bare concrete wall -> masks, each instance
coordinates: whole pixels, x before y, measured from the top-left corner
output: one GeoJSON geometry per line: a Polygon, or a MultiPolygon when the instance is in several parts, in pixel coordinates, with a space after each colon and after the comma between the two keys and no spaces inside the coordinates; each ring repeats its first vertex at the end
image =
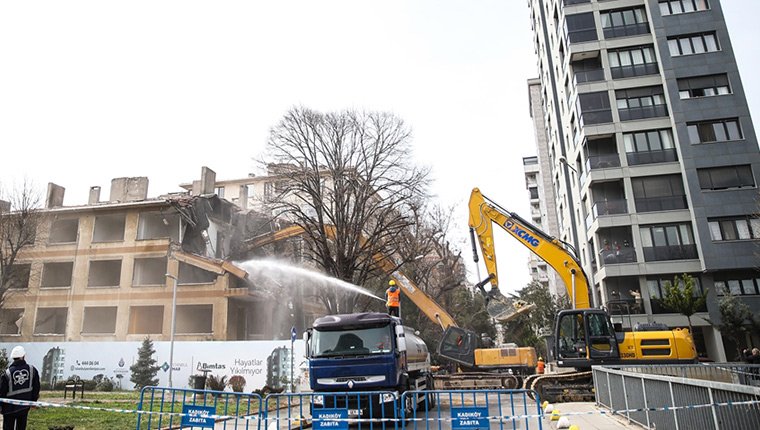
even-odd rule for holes
{"type": "Polygon", "coordinates": [[[48,187],[47,191],[45,207],[48,208],[52,208],[64,206],[63,205],[64,196],[65,192],[65,188],[60,186],[53,183],[48,183],[48,187]]]}
{"type": "Polygon", "coordinates": [[[111,182],[110,196],[109,201],[136,201],[145,200],[147,196],[149,181],[147,177],[125,177],[123,178],[114,178],[111,182]]]}

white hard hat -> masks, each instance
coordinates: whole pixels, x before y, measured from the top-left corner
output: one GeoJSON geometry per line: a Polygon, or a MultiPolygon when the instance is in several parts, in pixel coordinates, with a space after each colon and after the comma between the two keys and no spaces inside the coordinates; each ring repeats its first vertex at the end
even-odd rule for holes
{"type": "Polygon", "coordinates": [[[19,345],[19,346],[14,347],[11,353],[10,358],[14,359],[18,358],[22,358],[25,357],[26,353],[24,347],[19,345]]]}

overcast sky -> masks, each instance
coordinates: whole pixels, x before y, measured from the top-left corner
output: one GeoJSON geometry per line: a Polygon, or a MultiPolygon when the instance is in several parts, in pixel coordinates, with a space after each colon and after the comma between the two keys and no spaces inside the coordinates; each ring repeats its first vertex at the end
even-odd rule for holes
{"type": "MultiPolygon", "coordinates": [[[[240,178],[255,170],[253,159],[262,151],[269,129],[294,104],[325,111],[349,108],[390,111],[402,117],[413,130],[416,162],[434,167],[432,191],[443,205],[457,205],[458,242],[468,262],[472,256],[468,245],[466,202],[474,186],[510,210],[529,216],[521,158],[535,154],[526,80],[537,75],[527,3],[523,0],[335,1],[131,1],[32,1],[0,2],[0,185],[8,192],[26,179],[43,191],[49,181],[66,187],[65,205],[86,204],[89,186],[102,186],[102,198],[107,198],[112,177],[145,176],[150,178],[149,197],[178,190],[178,184],[199,178],[202,165],[217,171],[217,179],[240,178]]],[[[760,86],[757,81],[760,2],[753,0],[723,0],[723,6],[754,119],[758,117],[760,86]]],[[[502,289],[511,291],[528,283],[527,251],[514,241],[497,237],[502,289]]]]}

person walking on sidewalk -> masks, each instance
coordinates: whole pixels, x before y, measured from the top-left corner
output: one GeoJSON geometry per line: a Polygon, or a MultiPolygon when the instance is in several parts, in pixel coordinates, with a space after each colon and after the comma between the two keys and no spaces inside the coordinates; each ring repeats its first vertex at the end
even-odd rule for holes
{"type": "Polygon", "coordinates": [[[3,402],[2,398],[17,400],[37,401],[39,397],[40,387],[39,375],[37,369],[25,361],[26,352],[22,346],[15,346],[12,351],[10,356],[13,360],[9,367],[0,376],[0,406],[3,417],[3,430],[25,430],[30,406],[12,404],[3,402]]]}

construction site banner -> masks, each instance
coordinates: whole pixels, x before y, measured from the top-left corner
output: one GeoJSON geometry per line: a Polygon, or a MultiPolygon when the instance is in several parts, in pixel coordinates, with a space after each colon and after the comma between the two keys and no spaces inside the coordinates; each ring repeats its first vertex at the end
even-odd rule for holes
{"type": "MultiPolygon", "coordinates": [[[[174,342],[172,385],[178,388],[192,388],[191,376],[202,375],[219,377],[226,376],[227,381],[236,374],[246,379],[245,391],[250,392],[268,386],[272,388],[289,388],[291,377],[291,340],[283,341],[206,341],[174,342]]],[[[26,351],[26,360],[39,370],[42,384],[51,384],[77,376],[81,379],[99,379],[105,377],[111,379],[117,388],[130,389],[135,385],[130,381],[131,373],[130,368],[138,359],[138,350],[143,344],[139,342],[48,342],[26,343],[0,343],[0,350],[4,348],[7,356],[15,345],[22,345],[26,351]]],[[[159,386],[168,386],[169,380],[170,342],[153,341],[155,352],[152,356],[158,367],[159,386]]],[[[307,365],[304,355],[304,342],[297,339],[293,344],[294,358],[292,369],[296,390],[301,386],[308,386],[307,365]]]]}

